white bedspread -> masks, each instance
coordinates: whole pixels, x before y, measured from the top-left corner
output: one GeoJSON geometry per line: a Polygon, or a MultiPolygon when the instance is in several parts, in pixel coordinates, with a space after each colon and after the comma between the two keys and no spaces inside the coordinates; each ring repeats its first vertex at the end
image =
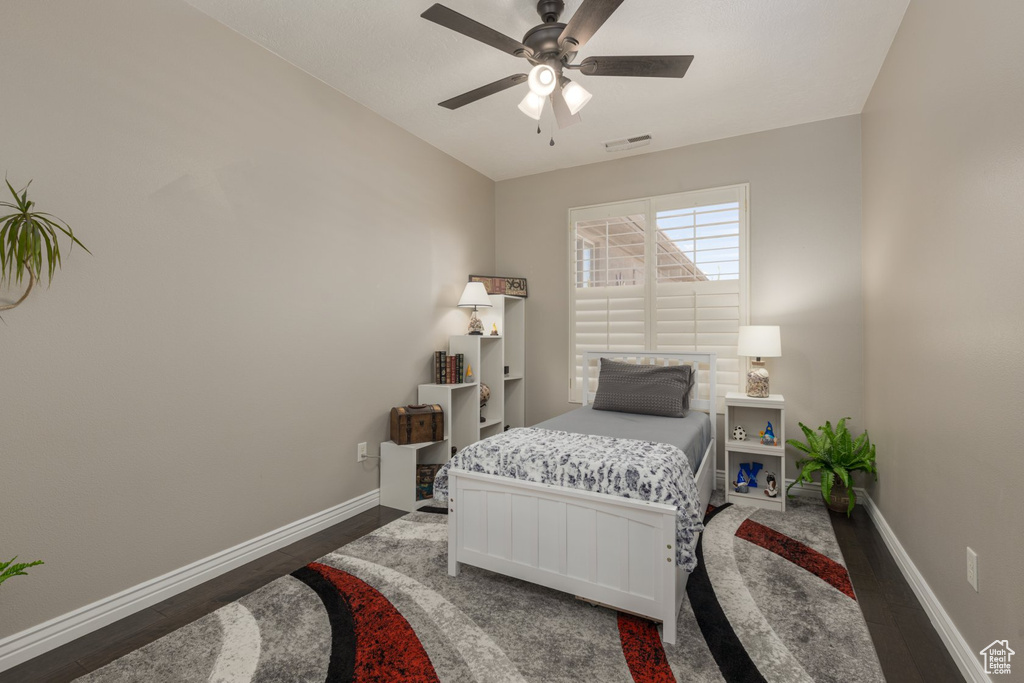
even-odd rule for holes
{"type": "Polygon", "coordinates": [[[441,505],[446,504],[448,492],[448,470],[452,468],[620,496],[626,498],[669,504],[676,507],[676,564],[691,572],[698,564],[694,551],[698,535],[703,529],[703,515],[692,470],[685,454],[676,446],[660,443],[532,428],[520,428],[511,430],[468,446],[458,453],[438,472],[434,486],[434,499],[441,505]]]}

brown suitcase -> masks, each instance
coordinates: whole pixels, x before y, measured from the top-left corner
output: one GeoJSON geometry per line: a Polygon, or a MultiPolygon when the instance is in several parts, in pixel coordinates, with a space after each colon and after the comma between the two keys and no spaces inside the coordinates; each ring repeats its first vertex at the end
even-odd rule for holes
{"type": "Polygon", "coordinates": [[[437,441],[443,440],[444,430],[444,415],[441,406],[437,404],[431,405],[413,405],[392,408],[390,416],[390,434],[392,441],[400,445],[437,441]]]}

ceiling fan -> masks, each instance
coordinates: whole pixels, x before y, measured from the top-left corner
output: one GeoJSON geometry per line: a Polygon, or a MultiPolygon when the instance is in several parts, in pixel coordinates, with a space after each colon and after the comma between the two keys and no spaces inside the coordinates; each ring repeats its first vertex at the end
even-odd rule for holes
{"type": "Polygon", "coordinates": [[[564,75],[564,71],[575,70],[586,76],[613,76],[683,78],[694,56],[634,56],[588,57],[578,64],[571,63],[579,52],[624,0],[584,0],[567,25],[558,21],[565,5],[563,0],[539,0],[536,10],[544,23],[530,29],[520,42],[440,4],[435,4],[421,14],[423,18],[517,57],[524,58],[534,66],[528,74],[515,74],[438,103],[443,107],[453,110],[527,81],[530,90],[519,105],[521,111],[535,120],[541,119],[545,98],[549,98],[559,128],[564,128],[580,121],[579,112],[593,96],[584,88],[564,75]]]}

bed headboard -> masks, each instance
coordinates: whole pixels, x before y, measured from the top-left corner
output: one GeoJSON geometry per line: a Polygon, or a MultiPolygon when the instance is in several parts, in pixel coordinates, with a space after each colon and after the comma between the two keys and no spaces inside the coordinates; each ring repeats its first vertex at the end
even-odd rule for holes
{"type": "Polygon", "coordinates": [[[590,391],[590,380],[594,373],[599,370],[599,358],[606,358],[622,362],[629,362],[638,364],[671,365],[690,364],[693,368],[694,383],[691,391],[690,408],[707,412],[711,415],[714,426],[717,413],[717,399],[715,371],[716,353],[686,352],[682,353],[654,352],[586,351],[583,355],[581,403],[585,405],[592,402],[595,392],[590,391]],[[708,389],[706,397],[701,396],[704,385],[708,389]],[[596,368],[591,368],[591,363],[595,364],[596,368]]]}

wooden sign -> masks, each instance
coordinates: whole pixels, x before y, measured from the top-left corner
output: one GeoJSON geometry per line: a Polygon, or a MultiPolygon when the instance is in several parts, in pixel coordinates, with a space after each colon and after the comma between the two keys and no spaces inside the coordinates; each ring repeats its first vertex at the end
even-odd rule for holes
{"type": "Polygon", "coordinates": [[[488,294],[499,295],[508,295],[527,298],[527,282],[526,278],[510,277],[491,276],[469,275],[469,282],[479,282],[483,283],[488,294]]]}

